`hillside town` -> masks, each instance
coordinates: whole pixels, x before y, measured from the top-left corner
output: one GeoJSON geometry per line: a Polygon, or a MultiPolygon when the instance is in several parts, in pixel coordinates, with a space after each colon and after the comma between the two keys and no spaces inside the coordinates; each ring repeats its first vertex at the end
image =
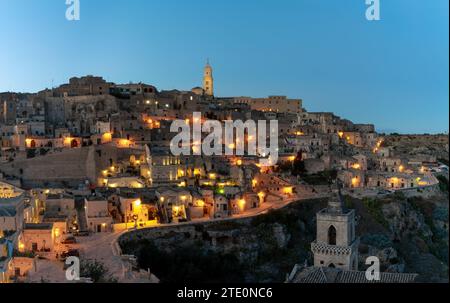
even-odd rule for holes
{"type": "MultiPolygon", "coordinates": [[[[394,137],[377,133],[374,125],[353,122],[329,112],[309,112],[302,99],[291,99],[285,96],[270,96],[265,98],[216,96],[212,65],[208,62],[204,68],[202,86],[186,90],[160,90],[153,85],[141,83],[115,84],[97,76],[73,77],[67,84],[33,93],[0,93],[0,283],[29,282],[64,282],[66,257],[75,256],[102,262],[119,282],[157,282],[158,278],[148,271],[136,270],[134,257],[122,254],[117,243],[118,236],[131,231],[206,222],[218,222],[257,216],[305,199],[336,197],[335,179],[342,185],[342,194],[357,198],[386,196],[397,192],[407,196],[432,196],[439,188],[441,175],[448,179],[448,136],[442,136],[443,151],[432,152],[427,148],[404,149],[396,147],[394,137]],[[278,162],[270,166],[262,166],[259,161],[266,155],[172,155],[171,143],[176,134],[170,130],[174,120],[184,120],[187,126],[212,120],[225,121],[278,121],[278,162]],[[202,113],[200,121],[194,116],[194,112],[202,113]]],[[[246,147],[257,139],[248,132],[227,148],[235,150],[241,139],[246,147]]],[[[318,234],[317,239],[325,238],[327,231],[318,234]]],[[[335,202],[328,207],[343,207],[335,202]]],[[[346,264],[347,269],[355,268],[352,264],[346,264]]],[[[314,249],[323,252],[317,243],[314,249]]],[[[301,276],[290,280],[308,279],[301,276]]]]}

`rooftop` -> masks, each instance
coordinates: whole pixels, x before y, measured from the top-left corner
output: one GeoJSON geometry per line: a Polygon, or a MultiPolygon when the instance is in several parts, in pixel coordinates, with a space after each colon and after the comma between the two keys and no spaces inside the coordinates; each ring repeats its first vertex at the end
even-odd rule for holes
{"type": "Polygon", "coordinates": [[[308,267],[301,270],[296,274],[291,283],[413,283],[418,275],[411,273],[388,273],[384,272],[380,273],[380,281],[371,281],[367,280],[365,271],[347,271],[339,269],[323,267],[324,268],[316,267],[308,267]]]}
{"type": "Polygon", "coordinates": [[[51,230],[53,227],[53,223],[40,223],[36,224],[25,224],[24,230],[51,230]]]}

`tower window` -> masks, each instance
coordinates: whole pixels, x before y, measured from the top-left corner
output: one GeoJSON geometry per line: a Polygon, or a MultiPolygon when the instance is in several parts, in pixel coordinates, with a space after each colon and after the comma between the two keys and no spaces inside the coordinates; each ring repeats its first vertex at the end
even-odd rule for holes
{"type": "Polygon", "coordinates": [[[336,230],[334,226],[330,226],[329,230],[328,231],[328,244],[331,245],[336,245],[336,230]]]}

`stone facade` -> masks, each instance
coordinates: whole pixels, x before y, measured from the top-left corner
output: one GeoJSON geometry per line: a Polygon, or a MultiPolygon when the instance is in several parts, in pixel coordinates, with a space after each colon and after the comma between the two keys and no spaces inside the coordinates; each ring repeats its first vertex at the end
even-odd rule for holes
{"type": "Polygon", "coordinates": [[[340,197],[330,201],[328,207],[320,211],[317,215],[317,240],[311,244],[311,248],[314,255],[314,267],[324,267],[339,268],[345,270],[357,270],[358,266],[358,250],[359,240],[355,235],[355,214],[354,210],[346,210],[340,197]]]}

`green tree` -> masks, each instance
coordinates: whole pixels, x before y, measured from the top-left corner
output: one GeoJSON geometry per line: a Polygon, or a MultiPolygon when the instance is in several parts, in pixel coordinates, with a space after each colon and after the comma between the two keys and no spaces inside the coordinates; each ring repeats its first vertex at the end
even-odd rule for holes
{"type": "Polygon", "coordinates": [[[305,168],[305,163],[303,157],[302,151],[299,151],[294,161],[292,171],[292,175],[297,176],[301,176],[307,173],[306,166],[305,168]]]}

